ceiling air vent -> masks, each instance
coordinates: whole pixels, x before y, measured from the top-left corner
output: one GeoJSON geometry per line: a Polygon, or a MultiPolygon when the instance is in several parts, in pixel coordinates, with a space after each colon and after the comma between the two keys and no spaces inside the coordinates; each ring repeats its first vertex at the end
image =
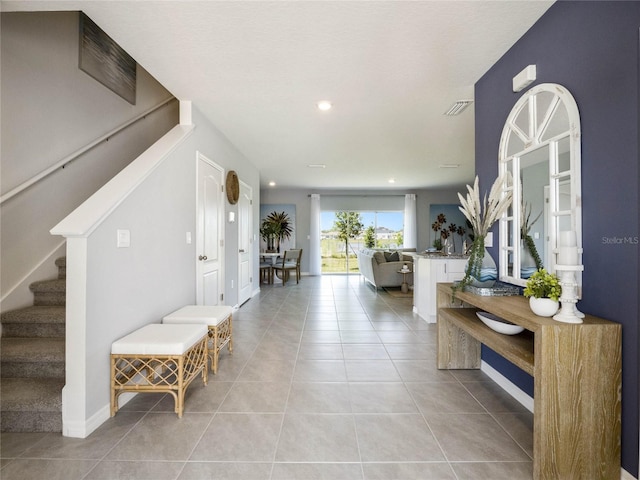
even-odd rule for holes
{"type": "Polygon", "coordinates": [[[458,115],[464,111],[468,105],[469,105],[474,102],[472,101],[474,100],[459,100],[454,103],[444,114],[444,115],[449,116],[453,116],[458,115]]]}

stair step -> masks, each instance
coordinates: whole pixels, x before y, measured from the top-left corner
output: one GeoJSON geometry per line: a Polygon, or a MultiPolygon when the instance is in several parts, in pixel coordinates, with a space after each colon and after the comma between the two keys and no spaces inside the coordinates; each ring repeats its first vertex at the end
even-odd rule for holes
{"type": "Polygon", "coordinates": [[[58,257],[60,258],[56,259],[55,264],[58,268],[58,279],[66,279],[66,257],[58,257]]]}
{"type": "Polygon", "coordinates": [[[0,343],[0,366],[3,378],[17,378],[21,377],[32,378],[37,377],[58,378],[65,379],[65,338],[1,338],[0,343]]]}
{"type": "Polygon", "coordinates": [[[0,321],[2,324],[2,337],[65,337],[65,306],[33,306],[25,308],[3,312],[0,317],[0,321]]]}
{"type": "Polygon", "coordinates": [[[39,306],[51,306],[53,305],[64,306],[66,302],[66,279],[56,279],[52,280],[37,281],[31,284],[29,288],[34,294],[34,305],[39,306]]]}
{"type": "Polygon", "coordinates": [[[62,428],[62,389],[64,385],[64,379],[36,378],[2,378],[0,382],[0,389],[2,393],[0,403],[1,431],[6,432],[60,432],[62,428]]]}

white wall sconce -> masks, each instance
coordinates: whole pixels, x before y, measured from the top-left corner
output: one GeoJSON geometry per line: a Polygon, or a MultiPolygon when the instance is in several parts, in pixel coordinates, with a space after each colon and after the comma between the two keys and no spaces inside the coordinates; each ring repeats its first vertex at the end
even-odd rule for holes
{"type": "Polygon", "coordinates": [[[519,92],[521,91],[535,81],[537,76],[536,65],[529,65],[513,78],[513,92],[519,92]]]}

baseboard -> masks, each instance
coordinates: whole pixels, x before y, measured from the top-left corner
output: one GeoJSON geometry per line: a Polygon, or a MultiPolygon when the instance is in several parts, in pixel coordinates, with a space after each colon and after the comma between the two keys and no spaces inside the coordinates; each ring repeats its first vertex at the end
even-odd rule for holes
{"type": "Polygon", "coordinates": [[[110,418],[110,406],[108,405],[102,408],[88,419],[84,421],[65,421],[63,418],[63,430],[62,435],[66,437],[81,438],[85,438],[88,436],[107,420],[110,418]]]}
{"type": "MultiPolygon", "coordinates": [[[[106,421],[111,417],[110,403],[100,409],[88,419],[84,421],[65,421],[63,418],[63,428],[62,435],[66,437],[81,438],[86,438],[106,421]]],[[[137,395],[137,393],[125,392],[118,397],[119,408],[121,408],[125,405],[137,395]]]]}
{"type": "Polygon", "coordinates": [[[521,404],[528,410],[533,413],[534,409],[534,399],[522,390],[500,373],[484,361],[481,361],[481,371],[483,372],[521,404]]]}
{"type": "Polygon", "coordinates": [[[621,480],[636,480],[638,479],[624,469],[621,469],[621,480]]]}

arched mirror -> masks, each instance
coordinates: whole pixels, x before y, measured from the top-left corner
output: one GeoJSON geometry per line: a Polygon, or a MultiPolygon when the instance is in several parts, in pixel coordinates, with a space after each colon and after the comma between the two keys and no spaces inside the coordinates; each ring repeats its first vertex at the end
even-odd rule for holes
{"type": "MultiPolygon", "coordinates": [[[[581,182],[580,117],[575,100],[567,89],[557,84],[541,84],[531,89],[520,98],[511,111],[504,126],[499,147],[499,173],[511,172],[514,181],[511,186],[513,190],[513,202],[509,210],[500,220],[499,258],[500,264],[499,278],[503,281],[524,286],[528,277],[539,267],[555,273],[557,243],[561,231],[574,231],[579,252],[582,246],[581,211],[581,182]]],[[[577,275],[578,286],[581,286],[581,275],[577,275]]]]}

